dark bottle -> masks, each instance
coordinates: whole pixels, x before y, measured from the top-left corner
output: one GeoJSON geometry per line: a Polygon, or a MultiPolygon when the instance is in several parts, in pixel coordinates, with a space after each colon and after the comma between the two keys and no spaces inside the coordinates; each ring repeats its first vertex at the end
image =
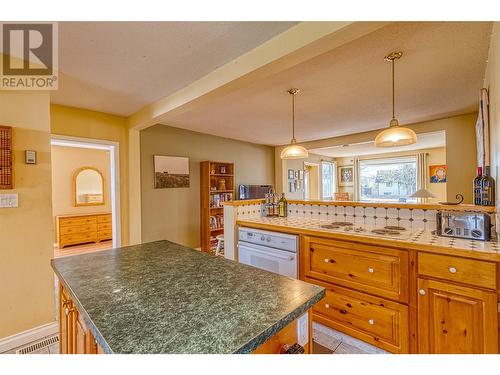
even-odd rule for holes
{"type": "Polygon", "coordinates": [[[493,179],[490,175],[490,167],[486,165],[483,176],[481,179],[481,205],[486,206],[491,206],[495,204],[495,183],[493,179]]]}
{"type": "Polygon", "coordinates": [[[477,174],[473,181],[473,201],[475,205],[481,205],[482,197],[481,191],[482,191],[481,187],[482,173],[482,167],[477,167],[477,174]]]}

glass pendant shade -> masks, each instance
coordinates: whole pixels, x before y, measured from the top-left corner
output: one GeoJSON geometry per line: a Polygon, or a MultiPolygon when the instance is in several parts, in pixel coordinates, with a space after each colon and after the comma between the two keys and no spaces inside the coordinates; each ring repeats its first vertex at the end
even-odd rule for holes
{"type": "Polygon", "coordinates": [[[302,146],[296,144],[295,133],[295,95],[300,91],[296,88],[292,88],[287,91],[291,95],[292,101],[292,137],[290,145],[284,148],[281,153],[281,159],[303,159],[308,157],[308,153],[307,149],[302,146]]]}
{"type": "Polygon", "coordinates": [[[292,142],[292,144],[284,148],[281,153],[281,159],[299,159],[306,158],[308,157],[308,153],[307,149],[303,147],[292,142]]]}
{"type": "Polygon", "coordinates": [[[411,129],[404,127],[399,126],[396,121],[394,125],[392,120],[389,128],[384,130],[377,135],[374,143],[376,147],[392,147],[403,146],[413,144],[417,142],[417,136],[415,132],[411,129]]]}
{"type": "Polygon", "coordinates": [[[389,125],[389,128],[382,131],[376,136],[374,143],[375,147],[393,147],[409,145],[417,142],[417,134],[411,129],[400,126],[398,121],[395,117],[395,85],[394,62],[402,57],[402,52],[393,52],[385,57],[385,60],[391,62],[392,74],[392,118],[389,125]]]}

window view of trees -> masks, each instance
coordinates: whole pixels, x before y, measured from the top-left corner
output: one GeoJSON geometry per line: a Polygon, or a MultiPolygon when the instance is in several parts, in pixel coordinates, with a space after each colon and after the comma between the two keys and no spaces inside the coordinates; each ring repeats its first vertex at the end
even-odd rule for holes
{"type": "Polygon", "coordinates": [[[415,158],[396,158],[394,159],[386,159],[361,161],[359,170],[360,182],[360,192],[361,200],[379,200],[402,201],[409,201],[413,200],[410,196],[417,190],[417,164],[415,158]]]}

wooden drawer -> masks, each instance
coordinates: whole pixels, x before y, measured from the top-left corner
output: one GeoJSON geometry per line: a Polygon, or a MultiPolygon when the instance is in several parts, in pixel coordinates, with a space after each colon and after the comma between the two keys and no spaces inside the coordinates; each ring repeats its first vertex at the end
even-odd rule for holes
{"type": "Polygon", "coordinates": [[[420,252],[418,256],[418,273],[422,275],[471,285],[491,289],[496,289],[496,264],[489,262],[477,260],[420,252]]]}
{"type": "MultiPolygon", "coordinates": [[[[408,307],[405,305],[336,286],[329,286],[319,282],[319,284],[327,288],[326,295],[322,300],[313,307],[313,320],[331,327],[352,336],[394,353],[408,353],[409,349],[408,307]]],[[[314,282],[310,280],[305,281],[314,282]]]]}
{"type": "Polygon", "coordinates": [[[98,231],[111,231],[112,229],[112,223],[98,223],[97,228],[98,231]]]}
{"type": "Polygon", "coordinates": [[[97,218],[97,222],[100,223],[111,223],[112,221],[112,215],[108,214],[104,215],[98,215],[97,218]]]}
{"type": "Polygon", "coordinates": [[[77,233],[65,235],[61,235],[60,238],[60,242],[59,246],[62,247],[69,244],[83,243],[88,242],[93,242],[97,241],[97,232],[91,232],[87,233],[77,233]]]}
{"type": "Polygon", "coordinates": [[[95,232],[97,229],[97,224],[86,224],[84,225],[64,226],[62,226],[59,230],[59,234],[62,235],[72,234],[76,233],[95,232]]]}
{"type": "Polygon", "coordinates": [[[97,224],[97,220],[95,216],[84,217],[80,216],[80,217],[59,218],[59,225],[62,226],[71,226],[80,225],[97,224]]]}
{"type": "Polygon", "coordinates": [[[408,253],[404,251],[344,241],[340,241],[311,237],[304,237],[303,259],[304,275],[309,277],[395,300],[408,302],[408,253]]]}
{"type": "Polygon", "coordinates": [[[100,241],[112,239],[112,231],[110,230],[106,230],[108,231],[99,231],[98,234],[98,240],[100,241]]]}

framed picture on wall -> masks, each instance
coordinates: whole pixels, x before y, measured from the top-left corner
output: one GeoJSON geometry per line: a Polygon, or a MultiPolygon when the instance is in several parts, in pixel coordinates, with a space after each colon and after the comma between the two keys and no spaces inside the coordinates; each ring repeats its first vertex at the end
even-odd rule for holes
{"type": "Polygon", "coordinates": [[[288,169],[288,179],[290,180],[294,179],[294,170],[292,169],[288,169]]]}
{"type": "Polygon", "coordinates": [[[304,178],[304,170],[299,170],[298,173],[298,178],[299,180],[303,180],[304,178]]]}
{"type": "Polygon", "coordinates": [[[155,188],[186,188],[190,186],[189,163],[189,158],[185,157],[178,157],[168,156],[154,155],[154,162],[155,188]]]}
{"type": "Polygon", "coordinates": [[[289,184],[289,189],[290,193],[294,193],[295,191],[295,181],[290,181],[289,184]]]}
{"type": "Polygon", "coordinates": [[[353,186],[354,184],[354,168],[351,164],[350,166],[342,166],[338,167],[338,173],[339,179],[338,186],[344,187],[349,186],[353,186]]]}
{"type": "Polygon", "coordinates": [[[445,165],[430,165],[429,168],[430,183],[446,183],[447,181],[447,166],[445,165]]]}

